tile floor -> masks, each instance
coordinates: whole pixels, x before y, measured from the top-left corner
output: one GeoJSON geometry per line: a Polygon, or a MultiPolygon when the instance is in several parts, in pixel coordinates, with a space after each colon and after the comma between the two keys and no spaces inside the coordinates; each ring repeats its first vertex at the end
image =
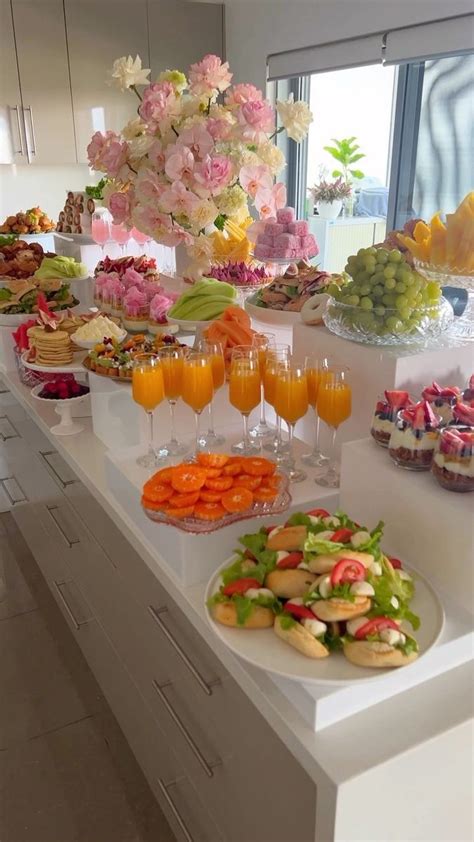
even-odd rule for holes
{"type": "Polygon", "coordinates": [[[31,554],[9,513],[2,513],[0,518],[0,842],[173,842],[174,838],[101,692],[53,599],[31,554]]]}

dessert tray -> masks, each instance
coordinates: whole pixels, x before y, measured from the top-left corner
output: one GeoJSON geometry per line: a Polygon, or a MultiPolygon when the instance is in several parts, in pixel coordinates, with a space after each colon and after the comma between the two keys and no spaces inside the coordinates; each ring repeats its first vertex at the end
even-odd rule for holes
{"type": "MultiPolygon", "coordinates": [[[[357,666],[347,660],[342,653],[334,653],[329,657],[318,660],[308,658],[291,648],[274,634],[271,628],[253,630],[228,627],[215,622],[206,603],[219,589],[221,582],[221,572],[236,559],[230,557],[211,577],[206,589],[205,598],[205,610],[208,623],[218,638],[228,647],[231,652],[254,666],[272,674],[288,679],[308,684],[339,685],[377,680],[394,671],[389,669],[373,669],[357,666]]],[[[444,612],[438,596],[423,576],[412,569],[406,569],[415,580],[416,590],[411,605],[414,612],[420,616],[421,624],[416,634],[419,646],[419,660],[434,646],[442,633],[444,622],[444,612]]],[[[411,669],[413,664],[402,668],[411,669]]]]}

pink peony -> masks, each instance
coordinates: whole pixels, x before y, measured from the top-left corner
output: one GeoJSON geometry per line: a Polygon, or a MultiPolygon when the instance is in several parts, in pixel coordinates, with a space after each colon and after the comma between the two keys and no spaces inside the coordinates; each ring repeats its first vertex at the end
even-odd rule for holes
{"type": "Polygon", "coordinates": [[[239,124],[240,124],[243,138],[247,141],[253,143],[261,143],[268,139],[266,133],[273,130],[275,122],[275,115],[274,110],[267,100],[260,100],[246,102],[240,107],[237,115],[239,124]]]}
{"type": "Polygon", "coordinates": [[[242,187],[253,199],[257,192],[260,188],[271,188],[273,181],[270,171],[265,165],[251,165],[242,167],[239,173],[239,180],[242,187]]]}
{"type": "Polygon", "coordinates": [[[164,171],[165,157],[162,142],[158,139],[156,139],[151,147],[148,152],[148,158],[155,169],[159,173],[164,171]]]}
{"type": "Polygon", "coordinates": [[[181,181],[176,181],[161,195],[161,205],[164,211],[168,213],[179,214],[183,213],[189,215],[199,202],[198,196],[186,189],[185,185],[181,181]]]}
{"type": "Polygon", "coordinates": [[[114,224],[121,224],[129,220],[131,206],[130,205],[130,197],[128,193],[122,192],[113,192],[109,198],[108,203],[108,207],[113,217],[114,224]]]}
{"type": "Polygon", "coordinates": [[[210,153],[214,146],[213,138],[204,125],[197,123],[183,130],[177,139],[176,143],[189,148],[195,158],[203,158],[210,153]]]}
{"type": "Polygon", "coordinates": [[[233,172],[231,161],[225,155],[216,155],[212,157],[208,155],[201,163],[196,166],[194,176],[199,187],[211,194],[217,194],[223,190],[229,183],[232,178],[233,172]]]}
{"type": "Polygon", "coordinates": [[[141,169],[137,177],[135,184],[135,190],[137,198],[141,203],[152,202],[158,202],[167,185],[162,182],[157,174],[151,169],[141,169]]]}
{"type": "Polygon", "coordinates": [[[96,131],[92,137],[87,147],[87,155],[90,166],[94,169],[98,168],[100,157],[106,142],[106,136],[99,131],[96,131]]]}
{"type": "Polygon", "coordinates": [[[225,93],[225,104],[229,107],[240,106],[247,102],[261,101],[263,97],[262,91],[257,88],[252,84],[243,83],[235,85],[225,93]]]}
{"type": "Polygon", "coordinates": [[[170,82],[165,81],[156,83],[150,85],[144,90],[142,102],[138,110],[140,115],[150,128],[155,129],[159,127],[160,122],[166,118],[175,116],[177,112],[177,99],[175,90],[173,86],[170,82]]]}
{"type": "Polygon", "coordinates": [[[122,166],[126,163],[128,148],[126,142],[120,140],[120,136],[111,131],[107,131],[105,135],[99,132],[94,134],[87,148],[88,159],[92,168],[106,173],[109,177],[113,178],[117,177],[122,166]]]}
{"type": "Polygon", "coordinates": [[[189,71],[190,92],[194,95],[201,96],[201,95],[210,97],[214,95],[216,91],[223,92],[229,87],[233,74],[229,72],[229,65],[227,61],[223,63],[217,55],[208,54],[199,62],[191,65],[189,71]]]}
{"type": "Polygon", "coordinates": [[[170,152],[166,159],[165,168],[165,173],[171,181],[189,180],[193,172],[195,162],[193,152],[186,146],[173,145],[167,148],[170,152]]]}
{"type": "Polygon", "coordinates": [[[145,281],[143,286],[143,290],[145,293],[149,302],[151,301],[153,297],[164,292],[163,288],[158,281],[145,281]]]}
{"type": "Polygon", "coordinates": [[[213,140],[218,141],[227,140],[232,132],[232,125],[228,121],[223,119],[210,117],[207,121],[207,129],[213,140]]]}
{"type": "Polygon", "coordinates": [[[165,294],[157,294],[150,300],[150,318],[157,323],[167,323],[166,315],[173,302],[173,298],[176,299],[170,292],[165,294]]]}

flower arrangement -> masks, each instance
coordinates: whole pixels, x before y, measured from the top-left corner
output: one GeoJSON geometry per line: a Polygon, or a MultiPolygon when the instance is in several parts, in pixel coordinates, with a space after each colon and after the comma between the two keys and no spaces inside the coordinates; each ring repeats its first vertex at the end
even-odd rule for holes
{"type": "Polygon", "coordinates": [[[225,221],[243,222],[248,216],[249,199],[262,218],[276,216],[276,210],[286,205],[286,187],[275,179],[285,165],[284,157],[273,141],[276,134],[285,129],[289,137],[299,142],[306,134],[313,117],[306,103],[290,100],[275,103],[281,126],[276,128],[276,111],[260,90],[251,84],[231,84],[232,75],[228,64],[215,55],[207,55],[200,61],[190,66],[187,78],[180,70],[168,70],[161,73],[153,84],[148,81],[150,70],[143,68],[139,57],[122,57],[114,62],[110,82],[123,91],[131,90],[139,97],[138,117],[130,121],[119,134],[111,131],[95,133],[86,149],[91,168],[104,174],[108,180],[104,193],[104,200],[116,223],[123,223],[149,235],[158,242],[171,246],[184,243],[192,259],[206,267],[212,259],[213,241],[206,231],[223,228],[225,221]]]}
{"type": "Polygon", "coordinates": [[[341,177],[333,182],[329,182],[322,180],[316,185],[309,189],[315,203],[320,202],[332,203],[341,200],[350,196],[352,187],[351,184],[346,182],[341,177]]]}

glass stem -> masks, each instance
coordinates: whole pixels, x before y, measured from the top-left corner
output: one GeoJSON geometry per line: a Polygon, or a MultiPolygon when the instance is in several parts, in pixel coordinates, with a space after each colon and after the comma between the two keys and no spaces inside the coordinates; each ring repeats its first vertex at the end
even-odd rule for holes
{"type": "Polygon", "coordinates": [[[331,455],[330,462],[328,468],[329,472],[336,472],[337,465],[336,454],[336,440],[338,428],[333,426],[332,430],[331,449],[331,455]]]}
{"type": "Polygon", "coordinates": [[[266,423],[265,398],[264,400],[264,388],[262,384],[261,389],[261,403],[260,420],[260,424],[264,426],[266,423]]]}
{"type": "Polygon", "coordinates": [[[209,428],[208,433],[211,437],[215,435],[214,424],[213,405],[213,401],[211,401],[209,405],[209,428]]]}
{"type": "Polygon", "coordinates": [[[153,442],[154,436],[154,414],[152,410],[147,410],[147,414],[149,419],[149,441],[148,452],[150,456],[156,456],[153,442]]]}
{"type": "Polygon", "coordinates": [[[293,448],[294,426],[296,425],[288,423],[288,433],[289,437],[288,442],[289,448],[287,464],[290,469],[294,469],[295,461],[293,455],[293,448]]]}
{"type": "Polygon", "coordinates": [[[169,401],[171,421],[171,443],[178,444],[175,431],[175,411],[176,401],[174,400],[169,401]]]}
{"type": "Polygon", "coordinates": [[[319,415],[316,414],[315,438],[313,454],[315,457],[320,455],[319,443],[320,433],[320,420],[319,415]]]}
{"type": "Polygon", "coordinates": [[[199,438],[200,416],[200,412],[196,411],[195,412],[195,449],[197,454],[199,451],[199,438]]]}
{"type": "Polygon", "coordinates": [[[249,448],[249,443],[250,445],[249,439],[248,422],[249,418],[248,414],[243,414],[243,427],[244,435],[243,433],[244,448],[245,450],[249,448]]]}

